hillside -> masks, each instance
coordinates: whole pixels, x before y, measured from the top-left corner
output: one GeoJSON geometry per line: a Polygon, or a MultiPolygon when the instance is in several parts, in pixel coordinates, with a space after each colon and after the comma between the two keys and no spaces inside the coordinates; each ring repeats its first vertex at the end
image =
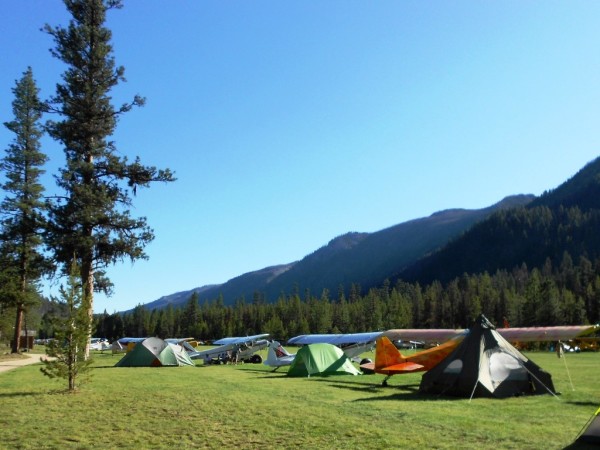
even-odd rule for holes
{"type": "Polygon", "coordinates": [[[475,226],[462,236],[452,241],[440,251],[422,258],[411,267],[399,271],[395,278],[426,284],[436,279],[445,282],[466,273],[493,273],[499,269],[511,269],[525,263],[529,268],[540,267],[548,260],[554,265],[559,265],[566,251],[575,262],[582,254],[592,260],[600,255],[600,237],[597,232],[600,227],[600,158],[588,164],[574,176],[554,190],[549,191],[525,206],[497,212],[475,226]]]}
{"type": "Polygon", "coordinates": [[[363,291],[398,273],[399,268],[408,267],[424,256],[435,251],[496,211],[526,205],[535,198],[530,195],[519,195],[507,198],[489,207],[475,210],[453,209],[437,212],[428,217],[412,220],[372,233],[351,232],[335,238],[326,245],[296,262],[268,267],[238,276],[220,285],[212,285],[172,294],[145,305],[148,309],[161,308],[169,304],[176,306],[185,303],[195,291],[199,293],[201,301],[223,297],[224,304],[231,304],[242,297],[249,303],[257,292],[268,301],[274,302],[281,293],[289,294],[296,291],[302,296],[306,289],[315,295],[320,295],[323,289],[328,289],[333,297],[337,297],[338,287],[343,286],[347,293],[352,283],[359,285],[363,291]]]}

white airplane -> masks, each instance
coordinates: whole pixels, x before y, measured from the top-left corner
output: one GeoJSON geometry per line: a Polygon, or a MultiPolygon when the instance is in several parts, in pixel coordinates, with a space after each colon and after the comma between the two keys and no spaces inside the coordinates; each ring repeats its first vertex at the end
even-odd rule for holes
{"type": "Polygon", "coordinates": [[[205,365],[210,364],[225,364],[230,361],[234,363],[241,362],[260,364],[262,361],[262,357],[255,353],[268,346],[268,340],[264,339],[270,334],[261,334],[257,335],[242,337],[231,337],[223,338],[214,342],[218,347],[206,350],[189,353],[190,359],[202,359],[205,365]]]}
{"type": "Polygon", "coordinates": [[[274,371],[278,369],[279,367],[291,365],[296,355],[297,354],[291,354],[277,341],[272,341],[268,343],[268,354],[267,358],[264,362],[265,365],[272,367],[274,367],[274,371]]]}
{"type": "Polygon", "coordinates": [[[92,337],[90,340],[90,346],[89,346],[91,350],[99,350],[101,351],[106,350],[111,348],[111,346],[107,339],[102,338],[98,338],[92,337]]]}

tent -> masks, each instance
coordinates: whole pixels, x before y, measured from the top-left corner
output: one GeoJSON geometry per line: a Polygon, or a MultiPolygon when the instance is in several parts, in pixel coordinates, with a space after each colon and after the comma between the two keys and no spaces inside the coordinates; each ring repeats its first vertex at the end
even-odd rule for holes
{"type": "Polygon", "coordinates": [[[555,393],[555,391],[550,374],[544,371],[521,353],[500,335],[484,315],[480,315],[461,344],[440,363],[423,375],[419,392],[440,394],[463,397],[493,397],[502,398],[527,394],[536,394],[555,393]]]}
{"type": "Polygon", "coordinates": [[[190,359],[187,353],[181,346],[174,344],[170,344],[159,338],[153,337],[144,340],[140,342],[115,365],[115,367],[151,367],[174,366],[181,366],[186,365],[195,366],[194,362],[190,359]]]}
{"type": "Polygon", "coordinates": [[[584,431],[581,433],[576,442],[581,443],[600,445],[600,408],[598,408],[586,425],[584,431]]]}
{"type": "Polygon", "coordinates": [[[323,343],[304,345],[297,353],[288,371],[288,376],[294,376],[298,377],[302,376],[321,375],[348,374],[357,375],[362,374],[352,363],[341,349],[331,344],[323,343]]]}

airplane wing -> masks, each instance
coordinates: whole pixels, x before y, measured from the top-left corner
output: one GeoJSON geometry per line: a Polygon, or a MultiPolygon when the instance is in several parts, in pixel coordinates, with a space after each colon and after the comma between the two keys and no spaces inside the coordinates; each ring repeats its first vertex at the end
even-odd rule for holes
{"type": "MultiPolygon", "coordinates": [[[[584,325],[582,326],[562,326],[540,327],[502,328],[496,328],[496,331],[500,333],[504,338],[510,341],[533,342],[547,341],[570,340],[591,333],[600,328],[598,325],[584,325]]],[[[468,333],[468,329],[392,329],[384,332],[383,334],[393,341],[404,340],[402,341],[415,340],[430,343],[436,342],[440,343],[468,333]]]]}
{"type": "Polygon", "coordinates": [[[223,338],[213,342],[213,344],[218,345],[237,344],[241,344],[258,340],[263,339],[269,336],[269,334],[258,334],[258,335],[239,337],[229,337],[223,338]]]}
{"type": "Polygon", "coordinates": [[[210,360],[210,359],[219,357],[221,355],[225,354],[229,351],[232,351],[236,346],[236,344],[230,343],[231,344],[222,345],[208,350],[198,351],[194,353],[190,353],[189,355],[191,359],[203,359],[206,361],[210,360]]]}
{"type": "Polygon", "coordinates": [[[138,338],[125,337],[117,340],[122,345],[126,345],[133,342],[134,343],[138,343],[143,341],[147,338],[146,337],[138,338]]]}
{"type": "Polygon", "coordinates": [[[288,344],[293,345],[302,345],[320,343],[327,343],[339,346],[353,344],[358,344],[370,342],[374,342],[383,332],[367,332],[365,333],[333,334],[320,334],[302,335],[294,337],[288,340],[288,344]]]}
{"type": "Polygon", "coordinates": [[[548,341],[569,340],[592,333],[600,327],[597,325],[586,325],[584,326],[565,326],[543,327],[508,328],[497,328],[496,331],[509,341],[531,342],[548,341]]]}
{"type": "Polygon", "coordinates": [[[409,340],[420,341],[428,343],[437,343],[444,342],[458,336],[467,334],[468,330],[464,329],[391,329],[384,332],[383,335],[387,337],[392,341],[411,341],[409,340]]]}

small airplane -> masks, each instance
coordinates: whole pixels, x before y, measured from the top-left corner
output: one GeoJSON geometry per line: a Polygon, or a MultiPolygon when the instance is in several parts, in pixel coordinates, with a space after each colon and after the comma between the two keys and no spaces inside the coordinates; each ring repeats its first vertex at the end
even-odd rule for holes
{"type": "Polygon", "coordinates": [[[171,344],[176,344],[182,347],[187,352],[190,357],[198,351],[192,344],[198,342],[191,338],[168,338],[164,341],[171,344]]]}
{"type": "Polygon", "coordinates": [[[397,348],[387,336],[383,335],[378,338],[376,342],[376,347],[375,362],[369,362],[361,364],[360,367],[365,373],[377,373],[387,375],[381,384],[387,387],[387,381],[392,375],[409,373],[429,370],[437,365],[451,353],[463,340],[466,334],[461,334],[454,337],[439,346],[430,348],[426,350],[421,351],[409,356],[404,356],[397,348]]]}
{"type": "Polygon", "coordinates": [[[376,339],[384,332],[367,332],[363,333],[335,334],[322,334],[302,335],[294,337],[288,340],[288,344],[293,345],[303,345],[319,343],[325,343],[332,344],[342,349],[348,358],[352,359],[357,357],[361,354],[374,348],[376,339]]]}
{"type": "Polygon", "coordinates": [[[123,353],[131,351],[136,344],[146,339],[145,337],[140,338],[124,337],[117,340],[113,341],[111,348],[113,354],[118,353],[123,353]]]}
{"type": "Polygon", "coordinates": [[[106,350],[111,348],[111,345],[108,340],[104,338],[99,338],[93,337],[90,339],[90,343],[89,348],[92,350],[99,350],[101,351],[106,350]]]}
{"type": "Polygon", "coordinates": [[[269,341],[265,339],[270,334],[259,334],[259,335],[240,337],[231,337],[223,338],[213,342],[219,346],[212,349],[188,353],[191,359],[202,359],[205,365],[212,364],[225,364],[229,362],[235,363],[240,362],[259,364],[262,362],[262,357],[255,353],[267,347],[269,341]]]}
{"type": "MultiPolygon", "coordinates": [[[[444,359],[460,344],[467,334],[469,330],[436,329],[424,330],[414,329],[416,330],[389,330],[383,333],[376,341],[376,348],[375,363],[367,363],[359,365],[364,372],[373,372],[387,375],[382,384],[386,387],[388,379],[393,375],[422,371],[427,371],[434,367],[444,359]],[[420,339],[427,342],[435,342],[446,341],[440,345],[405,357],[390,340],[394,338],[411,339],[420,339]]],[[[527,342],[558,341],[568,340],[591,333],[598,329],[598,325],[580,326],[529,327],[521,328],[497,328],[496,331],[509,341],[527,342]]]]}
{"type": "Polygon", "coordinates": [[[268,354],[267,358],[263,363],[266,365],[274,368],[273,372],[277,370],[279,367],[291,365],[296,355],[295,354],[291,354],[277,341],[272,341],[268,343],[268,354]]]}

